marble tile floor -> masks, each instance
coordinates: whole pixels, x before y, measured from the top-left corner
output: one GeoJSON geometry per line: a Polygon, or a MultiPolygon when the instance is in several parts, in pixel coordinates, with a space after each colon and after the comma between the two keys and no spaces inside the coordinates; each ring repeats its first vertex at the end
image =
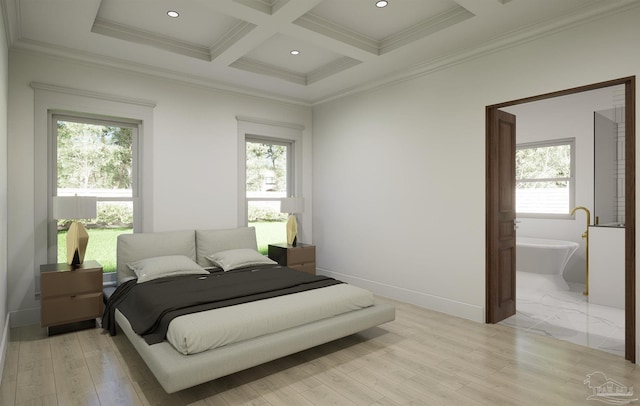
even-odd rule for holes
{"type": "Polygon", "coordinates": [[[556,287],[553,282],[532,274],[517,272],[517,291],[516,314],[499,323],[533,333],[552,337],[624,357],[624,310],[606,306],[590,304],[587,297],[583,295],[584,285],[574,284],[569,284],[569,290],[563,290],[556,287]]]}

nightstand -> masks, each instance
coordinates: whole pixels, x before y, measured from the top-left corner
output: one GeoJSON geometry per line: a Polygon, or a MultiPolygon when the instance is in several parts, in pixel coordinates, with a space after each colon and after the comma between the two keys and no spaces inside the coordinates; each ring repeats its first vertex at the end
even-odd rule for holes
{"type": "Polygon", "coordinates": [[[315,245],[297,243],[299,244],[295,246],[284,244],[270,244],[268,247],[268,257],[278,263],[278,264],[315,275],[315,245]]]}
{"type": "Polygon", "coordinates": [[[103,268],[97,261],[85,261],[82,265],[72,266],[65,263],[41,265],[40,270],[41,304],[41,327],[48,327],[49,335],[57,334],[72,331],[83,328],[90,328],[95,327],[95,319],[102,316],[103,310],[102,292],[103,282],[103,268]]]}

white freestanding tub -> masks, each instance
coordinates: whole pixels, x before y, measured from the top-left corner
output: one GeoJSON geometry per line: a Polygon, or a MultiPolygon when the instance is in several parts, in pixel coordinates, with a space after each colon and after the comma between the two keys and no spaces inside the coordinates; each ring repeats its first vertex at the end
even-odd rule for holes
{"type": "MultiPolygon", "coordinates": [[[[543,279],[548,282],[548,287],[564,290],[570,289],[563,277],[563,273],[566,266],[571,257],[579,247],[578,243],[571,241],[539,238],[523,237],[516,237],[516,271],[525,274],[539,275],[539,279],[543,279]]],[[[536,278],[530,278],[531,281],[536,278]]]]}

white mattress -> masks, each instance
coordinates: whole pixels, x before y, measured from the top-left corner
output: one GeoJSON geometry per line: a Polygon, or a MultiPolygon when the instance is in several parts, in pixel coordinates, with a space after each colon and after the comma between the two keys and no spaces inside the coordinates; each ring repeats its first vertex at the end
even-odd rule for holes
{"type": "Polygon", "coordinates": [[[233,343],[257,337],[374,305],[373,293],[348,284],[339,284],[308,291],[217,309],[180,316],[170,323],[167,334],[167,340],[176,350],[185,355],[194,354],[233,343]]]}

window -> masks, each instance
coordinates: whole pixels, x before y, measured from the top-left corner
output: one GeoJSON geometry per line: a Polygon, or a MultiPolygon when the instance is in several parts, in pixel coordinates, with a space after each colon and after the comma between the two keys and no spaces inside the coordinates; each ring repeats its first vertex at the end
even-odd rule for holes
{"type": "MultiPolygon", "coordinates": [[[[133,135],[132,178],[134,233],[153,230],[153,209],[152,200],[144,197],[153,195],[153,154],[143,154],[143,150],[153,150],[153,111],[156,102],[143,99],[121,96],[113,94],[35,82],[31,82],[34,94],[34,194],[33,221],[37,226],[34,232],[34,251],[32,255],[33,266],[34,293],[37,298],[40,294],[40,272],[39,265],[55,263],[58,257],[57,236],[57,222],[53,218],[53,198],[57,193],[57,120],[54,116],[63,116],[69,121],[130,127],[136,131],[133,135]]],[[[105,273],[102,278],[106,284],[115,284],[115,273],[105,273]]],[[[94,241],[89,240],[89,249],[94,241]]]]}
{"type": "Polygon", "coordinates": [[[280,212],[280,199],[290,195],[291,154],[292,144],[288,143],[248,138],[246,142],[246,185],[247,219],[248,225],[255,227],[260,252],[266,253],[268,244],[286,242],[286,214],[280,212]]]}
{"type": "Polygon", "coordinates": [[[516,211],[518,216],[551,218],[556,217],[567,217],[574,202],[574,139],[559,140],[535,143],[519,144],[516,148],[516,211]]]}
{"type": "MultiPolygon", "coordinates": [[[[111,121],[80,117],[53,114],[52,119],[54,142],[53,154],[55,164],[52,173],[53,193],[58,196],[95,196],[97,200],[97,218],[82,221],[90,235],[85,259],[94,259],[101,263],[105,273],[116,272],[116,249],[117,235],[133,232],[138,203],[137,182],[137,157],[138,129],[136,123],[111,121]]],[[[66,262],[66,233],[70,223],[69,219],[49,222],[56,228],[50,235],[55,235],[57,244],[57,262],[66,262]]]]}
{"type": "Polygon", "coordinates": [[[268,244],[286,242],[286,226],[287,214],[280,212],[280,200],[285,197],[294,196],[302,197],[301,176],[302,126],[293,124],[238,117],[239,127],[240,197],[239,226],[255,226],[258,248],[261,253],[267,254],[268,244]]]}

